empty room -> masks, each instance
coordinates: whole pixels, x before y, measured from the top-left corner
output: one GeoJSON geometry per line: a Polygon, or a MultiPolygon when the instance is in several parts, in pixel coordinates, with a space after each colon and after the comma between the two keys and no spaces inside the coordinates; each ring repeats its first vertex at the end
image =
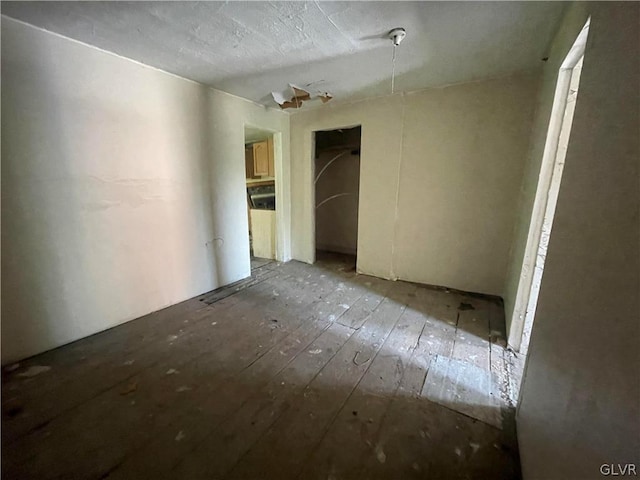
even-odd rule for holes
{"type": "Polygon", "coordinates": [[[9,479],[379,479],[578,480],[640,475],[640,4],[636,2],[315,2],[25,2],[1,1],[1,245],[2,477],[9,479]]]}

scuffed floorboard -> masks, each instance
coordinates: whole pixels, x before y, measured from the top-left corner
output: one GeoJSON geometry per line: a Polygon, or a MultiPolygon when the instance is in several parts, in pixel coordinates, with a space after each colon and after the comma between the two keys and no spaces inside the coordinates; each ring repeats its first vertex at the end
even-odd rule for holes
{"type": "Polygon", "coordinates": [[[431,363],[422,393],[425,398],[456,411],[502,429],[502,408],[500,397],[499,387],[493,380],[490,370],[478,367],[468,362],[441,356],[436,356],[431,363]]]}
{"type": "MultiPolygon", "coordinates": [[[[258,264],[251,278],[2,369],[2,477],[14,479],[135,479],[386,479],[519,479],[520,473],[511,404],[502,402],[503,429],[497,428],[490,418],[481,421],[423,397],[439,375],[442,358],[490,373],[503,401],[518,384],[513,359],[504,347],[504,314],[495,299],[402,282],[391,282],[356,274],[352,257],[325,254],[314,266],[295,262],[258,264]]],[[[491,403],[480,387],[473,403],[491,403]]]]}

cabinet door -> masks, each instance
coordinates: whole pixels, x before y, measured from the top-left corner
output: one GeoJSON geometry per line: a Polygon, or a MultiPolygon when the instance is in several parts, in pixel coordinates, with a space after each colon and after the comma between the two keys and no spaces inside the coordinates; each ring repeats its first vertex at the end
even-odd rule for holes
{"type": "Polygon", "coordinates": [[[250,147],[245,149],[245,156],[246,178],[250,179],[254,177],[254,170],[253,151],[252,147],[250,147]]]}
{"type": "Polygon", "coordinates": [[[268,144],[269,163],[268,164],[268,176],[271,177],[275,177],[274,160],[274,150],[273,139],[269,138],[267,142],[268,144]]]}
{"type": "Polygon", "coordinates": [[[254,176],[267,176],[269,173],[269,160],[268,145],[267,141],[257,143],[253,144],[254,170],[254,176]]]}
{"type": "Polygon", "coordinates": [[[260,258],[274,259],[276,246],[275,241],[276,228],[275,223],[275,211],[269,210],[250,209],[250,213],[252,240],[253,256],[260,258]]]}

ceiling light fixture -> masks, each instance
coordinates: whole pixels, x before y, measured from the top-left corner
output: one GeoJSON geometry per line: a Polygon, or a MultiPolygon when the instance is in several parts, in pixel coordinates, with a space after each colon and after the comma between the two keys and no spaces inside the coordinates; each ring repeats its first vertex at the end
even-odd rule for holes
{"type": "Polygon", "coordinates": [[[396,51],[396,47],[402,42],[406,35],[406,30],[401,27],[397,27],[388,32],[388,38],[392,41],[393,45],[392,65],[391,88],[391,94],[395,93],[394,92],[395,82],[395,65],[396,51]]]}

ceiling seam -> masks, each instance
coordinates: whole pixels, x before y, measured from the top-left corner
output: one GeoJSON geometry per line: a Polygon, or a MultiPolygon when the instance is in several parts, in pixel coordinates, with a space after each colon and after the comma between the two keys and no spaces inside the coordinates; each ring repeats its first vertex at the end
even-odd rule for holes
{"type": "Polygon", "coordinates": [[[316,6],[324,16],[331,24],[340,34],[343,38],[345,38],[352,48],[353,49],[357,47],[352,41],[350,37],[346,35],[330,17],[330,16],[326,14],[322,8],[320,6],[317,0],[314,0],[314,3],[316,6]]]}
{"type": "Polygon", "coordinates": [[[278,53],[281,57],[286,58],[286,54],[281,50],[279,44],[276,42],[272,42],[271,39],[267,37],[260,32],[242,22],[241,20],[234,17],[234,16],[224,12],[224,8],[221,8],[221,15],[238,26],[244,29],[252,35],[261,39],[261,41],[274,47],[278,53]]]}

